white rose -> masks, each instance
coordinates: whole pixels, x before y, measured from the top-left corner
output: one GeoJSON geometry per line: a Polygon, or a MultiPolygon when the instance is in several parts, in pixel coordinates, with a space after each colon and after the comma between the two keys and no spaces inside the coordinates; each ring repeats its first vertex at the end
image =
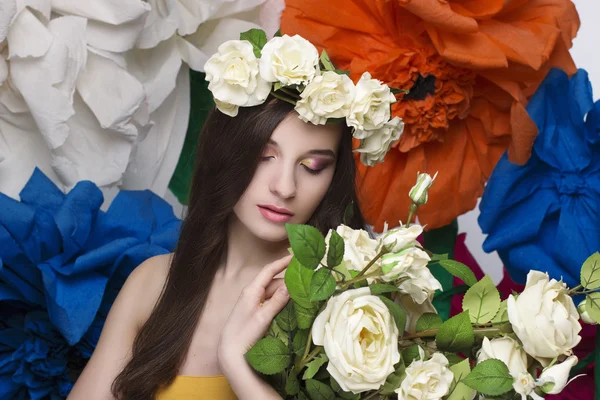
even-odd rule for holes
{"type": "Polygon", "coordinates": [[[353,83],[348,76],[331,71],[327,71],[321,75],[314,78],[306,87],[300,95],[301,99],[296,104],[295,108],[303,122],[310,122],[316,125],[322,125],[326,123],[327,119],[334,118],[343,118],[348,114],[355,88],[353,83]]]}
{"type": "Polygon", "coordinates": [[[394,371],[394,366],[400,359],[398,348],[398,329],[387,307],[379,297],[371,295],[368,287],[348,290],[328,300],[326,308],[316,318],[312,328],[312,337],[315,345],[324,346],[325,352],[329,359],[327,370],[344,391],[356,393],[379,389],[385,382],[387,377],[394,371]]]}
{"type": "MultiPolygon", "coordinates": [[[[360,271],[372,260],[378,255],[379,242],[371,237],[367,231],[359,229],[353,229],[345,225],[340,225],[336,228],[336,232],[341,236],[344,241],[344,255],[343,259],[346,269],[360,271]]],[[[331,236],[331,230],[326,237],[326,243],[328,243],[331,236]]],[[[379,259],[373,266],[380,266],[380,261],[379,259]]],[[[327,253],[324,258],[326,260],[327,253]]]]}
{"type": "Polygon", "coordinates": [[[414,224],[409,227],[400,226],[382,234],[381,239],[382,243],[387,251],[391,253],[396,253],[409,246],[413,246],[419,243],[415,240],[423,233],[423,227],[416,224],[414,224]]]}
{"type": "Polygon", "coordinates": [[[360,146],[354,151],[361,153],[360,157],[362,164],[369,166],[373,166],[384,160],[386,154],[389,150],[393,143],[399,139],[404,129],[404,123],[399,117],[395,117],[387,122],[379,129],[371,131],[365,131],[355,130],[353,135],[357,138],[364,137],[361,141],[360,146]]]}
{"type": "Polygon", "coordinates": [[[409,294],[417,303],[421,304],[437,290],[442,288],[441,284],[433,275],[427,266],[430,260],[429,254],[415,247],[411,247],[394,254],[392,253],[387,254],[382,257],[381,266],[383,274],[382,279],[387,282],[404,277],[408,278],[399,285],[399,289],[403,293],[409,294]]]}
{"type": "Polygon", "coordinates": [[[575,356],[570,356],[559,364],[554,365],[544,370],[537,381],[537,385],[541,387],[546,394],[558,394],[567,386],[569,382],[576,378],[569,380],[568,379],[570,371],[578,362],[578,358],[575,356]],[[550,384],[549,389],[545,390],[544,385],[550,384]]]}
{"type": "Polygon", "coordinates": [[[281,37],[275,37],[265,44],[261,52],[261,57],[259,61],[260,71],[261,76],[268,82],[280,82],[285,86],[297,84],[306,84],[311,81],[318,73],[319,57],[318,52],[315,46],[305,39],[298,35],[291,36],[284,35],[281,37]]]}
{"type": "Polygon", "coordinates": [[[584,300],[580,302],[580,303],[577,307],[577,309],[580,315],[581,319],[584,323],[592,325],[596,325],[598,324],[589,314],[586,310],[586,301],[588,300],[584,300]]]}
{"type": "Polygon", "coordinates": [[[447,394],[449,390],[454,377],[452,372],[448,368],[449,363],[446,357],[441,353],[434,353],[431,359],[426,361],[420,360],[413,361],[406,369],[406,376],[401,385],[396,391],[399,400],[438,400],[447,394]]]}
{"type": "Polygon", "coordinates": [[[515,378],[521,373],[527,372],[528,363],[527,360],[527,354],[520,348],[520,344],[515,340],[509,337],[498,338],[490,340],[486,337],[483,340],[482,347],[477,354],[477,364],[489,359],[497,359],[505,363],[507,366],[511,375],[515,378]]]}
{"type": "Polygon", "coordinates": [[[533,270],[528,273],[525,290],[517,297],[509,296],[507,304],[508,317],[515,333],[523,344],[523,349],[530,355],[538,359],[544,367],[555,357],[563,354],[570,355],[574,347],[580,342],[581,338],[578,334],[581,330],[578,313],[571,297],[567,294],[566,285],[554,279],[550,280],[547,274],[533,270]]]}
{"type": "Polygon", "coordinates": [[[390,107],[396,100],[389,87],[376,79],[371,79],[371,75],[365,71],[356,85],[355,96],[350,108],[350,112],[346,119],[347,125],[363,132],[369,132],[381,128],[390,118],[390,107]]]}
{"type": "Polygon", "coordinates": [[[409,196],[413,203],[420,205],[426,204],[428,199],[428,192],[434,181],[437,176],[437,172],[433,177],[426,173],[418,173],[417,176],[417,183],[413,186],[409,192],[409,196]]]}
{"type": "Polygon", "coordinates": [[[521,395],[521,400],[526,400],[528,396],[529,396],[536,400],[543,400],[543,398],[536,394],[535,389],[537,385],[533,376],[526,371],[525,371],[518,374],[515,378],[513,385],[514,390],[517,394],[521,395]]]}
{"type": "Polygon", "coordinates": [[[404,294],[396,297],[396,302],[400,304],[406,313],[407,319],[405,329],[408,333],[416,333],[416,323],[423,314],[428,313],[437,313],[437,311],[433,305],[432,302],[433,295],[428,298],[422,303],[417,303],[412,296],[404,294]]]}
{"type": "Polygon", "coordinates": [[[214,98],[215,104],[218,110],[223,113],[229,116],[233,117],[237,116],[239,110],[239,106],[219,101],[218,99],[214,98]]]}
{"type": "Polygon", "coordinates": [[[215,100],[228,105],[225,109],[230,110],[232,106],[253,106],[261,104],[266,100],[271,90],[272,84],[266,81],[260,76],[258,61],[254,54],[252,45],[248,41],[230,40],[220,45],[217,52],[205,64],[206,79],[209,83],[208,88],[212,93],[215,100]]]}

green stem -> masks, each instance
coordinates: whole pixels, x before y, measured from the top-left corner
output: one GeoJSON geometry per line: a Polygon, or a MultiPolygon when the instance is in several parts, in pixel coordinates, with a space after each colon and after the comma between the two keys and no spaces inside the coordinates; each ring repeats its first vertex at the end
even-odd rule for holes
{"type": "Polygon", "coordinates": [[[296,371],[299,373],[306,365],[308,363],[317,355],[323,350],[323,346],[318,346],[311,352],[307,355],[305,359],[303,358],[296,368],[296,371]]]}
{"type": "Polygon", "coordinates": [[[568,291],[569,294],[573,294],[583,287],[582,285],[579,285],[573,288],[568,291]]]}
{"type": "MultiPolygon", "coordinates": [[[[500,333],[511,333],[507,331],[507,324],[500,327],[495,327],[473,328],[474,334],[484,335],[483,336],[499,334],[500,333]]],[[[400,339],[405,340],[410,340],[418,338],[423,338],[434,337],[437,335],[438,329],[433,329],[415,333],[410,335],[404,336],[400,339]]]]}
{"type": "Polygon", "coordinates": [[[294,92],[294,91],[289,89],[285,87],[282,87],[278,90],[280,91],[291,97],[293,99],[299,100],[300,99],[298,93],[294,92]]]}
{"type": "Polygon", "coordinates": [[[412,203],[409,209],[409,214],[405,227],[408,228],[410,227],[410,224],[417,211],[419,206],[417,205],[418,204],[412,203]]]}
{"type": "MultiPolygon", "coordinates": [[[[342,285],[342,289],[346,288],[352,284],[367,278],[366,277],[365,274],[371,267],[376,261],[384,255],[384,251],[382,250],[377,254],[375,258],[370,261],[358,274],[358,275],[353,278],[345,283],[346,284],[342,285]]],[[[371,277],[375,275],[375,273],[374,273],[368,275],[371,277]]],[[[378,272],[377,275],[379,275],[378,272]]]]}
{"type": "Polygon", "coordinates": [[[364,400],[367,400],[372,398],[381,393],[381,390],[379,390],[375,392],[364,398],[364,400]]]}

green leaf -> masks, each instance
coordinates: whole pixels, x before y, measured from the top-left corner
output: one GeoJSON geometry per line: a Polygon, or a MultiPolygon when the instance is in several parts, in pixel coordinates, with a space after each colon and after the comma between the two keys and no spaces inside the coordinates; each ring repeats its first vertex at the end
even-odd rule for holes
{"type": "Polygon", "coordinates": [[[492,320],[491,322],[494,324],[498,324],[505,323],[509,322],[508,316],[507,305],[507,300],[505,300],[500,303],[500,305],[499,309],[495,316],[492,320]]]}
{"type": "Polygon", "coordinates": [[[288,302],[286,306],[276,315],[275,320],[282,329],[286,331],[294,331],[297,327],[297,322],[293,302],[288,302]]]}
{"type": "Polygon", "coordinates": [[[313,270],[319,265],[325,254],[325,240],[321,233],[315,228],[309,225],[291,224],[286,224],[286,228],[291,246],[295,256],[302,265],[313,270]]]}
{"type": "Polygon", "coordinates": [[[298,400],[309,400],[307,396],[302,392],[299,392],[298,396],[298,400]]]}
{"type": "Polygon", "coordinates": [[[396,94],[404,93],[406,94],[410,92],[409,90],[403,89],[394,88],[390,87],[390,89],[391,93],[395,95],[396,94]]]}
{"type": "Polygon", "coordinates": [[[499,293],[497,289],[489,276],[485,275],[483,278],[469,289],[464,296],[462,305],[464,310],[469,312],[471,322],[477,325],[482,325],[492,320],[499,310],[501,302],[499,293]]]}
{"type": "Polygon", "coordinates": [[[312,379],[306,380],[306,389],[311,400],[335,400],[335,395],[332,389],[327,385],[319,381],[312,379]]]}
{"type": "Polygon", "coordinates": [[[335,292],[336,286],[336,282],[332,275],[332,273],[329,269],[321,268],[313,275],[309,289],[310,300],[314,302],[327,299],[335,292]]]}
{"type": "Polygon", "coordinates": [[[298,330],[294,336],[293,341],[292,341],[294,353],[299,356],[302,356],[304,352],[306,344],[308,339],[309,331],[308,329],[300,329],[302,330],[298,330]]]}
{"type": "Polygon", "coordinates": [[[591,290],[600,287],[600,253],[596,252],[586,259],[582,267],[581,272],[581,285],[585,288],[591,290]]]}
{"type": "Polygon", "coordinates": [[[273,85],[273,90],[276,91],[280,90],[283,86],[283,84],[282,83],[278,81],[273,84],[274,86],[273,85]]]}
{"type": "Polygon", "coordinates": [[[282,34],[281,29],[278,29],[274,35],[274,37],[282,37],[282,34]]]}
{"type": "Polygon", "coordinates": [[[436,338],[436,343],[439,350],[451,352],[468,352],[472,347],[474,343],[474,333],[472,328],[468,310],[461,313],[444,322],[439,328],[436,338]]]}
{"type": "Polygon", "coordinates": [[[254,28],[240,34],[240,40],[247,40],[252,44],[254,53],[257,58],[261,58],[261,51],[264,46],[267,42],[266,34],[263,30],[254,28]]]}
{"type": "Polygon", "coordinates": [[[407,348],[402,352],[402,359],[403,359],[406,366],[410,365],[414,360],[420,360],[420,354],[419,350],[420,346],[418,344],[414,344],[407,348]]]}
{"type": "Polygon", "coordinates": [[[346,70],[344,70],[336,68],[335,71],[338,75],[345,75],[349,76],[350,75],[350,71],[346,70]]]}
{"type": "Polygon", "coordinates": [[[381,296],[377,296],[382,300],[389,310],[393,317],[400,334],[400,337],[403,336],[407,318],[405,310],[398,304],[391,300],[386,297],[379,295],[381,296]]]}
{"type": "Polygon", "coordinates": [[[416,327],[416,332],[420,332],[430,330],[437,329],[441,326],[443,322],[441,318],[438,314],[434,313],[425,313],[417,320],[416,327]]]}
{"type": "Polygon", "coordinates": [[[306,370],[305,370],[302,378],[303,380],[312,379],[323,365],[329,360],[326,354],[322,353],[317,357],[315,358],[306,365],[306,370]]]}
{"type": "Polygon", "coordinates": [[[326,71],[335,71],[335,67],[331,61],[325,49],[323,49],[320,58],[321,63],[326,71]]]}
{"type": "Polygon", "coordinates": [[[595,293],[587,294],[586,299],[585,310],[594,321],[600,323],[600,292],[593,292],[595,293]]]}
{"type": "Polygon", "coordinates": [[[329,242],[327,257],[327,267],[333,268],[337,266],[342,263],[344,254],[344,249],[345,247],[343,238],[334,230],[331,230],[331,236],[329,242]]]}
{"type": "Polygon", "coordinates": [[[287,377],[285,385],[285,390],[286,394],[290,395],[294,395],[298,394],[300,385],[299,384],[297,373],[296,373],[294,368],[291,368],[287,377]]]}
{"type": "Polygon", "coordinates": [[[403,362],[402,357],[399,362],[394,367],[395,371],[387,377],[386,381],[381,388],[381,394],[387,396],[391,396],[395,395],[395,390],[400,387],[402,382],[406,376],[405,369],[406,369],[404,361],[403,362]]]}
{"type": "Polygon", "coordinates": [[[397,287],[393,285],[389,284],[374,284],[369,286],[372,295],[376,295],[393,292],[397,292],[401,290],[397,287]]]}
{"type": "Polygon", "coordinates": [[[464,361],[465,359],[454,353],[444,353],[445,357],[448,359],[449,363],[449,365],[452,365],[457,364],[464,361]]]}
{"type": "Polygon", "coordinates": [[[314,274],[314,271],[301,265],[294,256],[289,264],[285,273],[284,280],[290,296],[298,305],[309,308],[313,306],[310,300],[309,290],[311,281],[314,274]]]}
{"type": "MultiPolygon", "coordinates": [[[[354,283],[354,286],[357,288],[365,287],[368,286],[367,280],[365,279],[354,283]]],[[[349,270],[349,274],[350,273],[352,279],[356,277],[359,273],[360,271],[353,270],[349,270]]]]}
{"type": "Polygon", "coordinates": [[[474,390],[466,385],[460,381],[466,377],[470,372],[470,365],[468,359],[465,359],[459,363],[453,365],[448,368],[453,372],[454,376],[450,391],[451,395],[446,398],[446,400],[470,400],[473,396],[474,390]]]}
{"type": "Polygon", "coordinates": [[[457,261],[447,259],[449,260],[439,260],[438,263],[447,271],[454,276],[464,281],[468,286],[472,286],[478,282],[473,272],[469,267],[464,264],[457,261]]]}
{"type": "Polygon", "coordinates": [[[345,225],[349,226],[354,217],[354,203],[352,202],[346,206],[343,219],[345,225]]]}
{"type": "Polygon", "coordinates": [[[295,304],[295,310],[298,327],[301,329],[306,329],[311,328],[313,322],[316,317],[319,309],[315,306],[311,305],[311,307],[304,307],[298,304],[295,304]]]}
{"type": "Polygon", "coordinates": [[[288,348],[281,340],[267,337],[260,340],[246,353],[245,358],[254,369],[264,374],[269,375],[275,374],[284,371],[290,362],[290,356],[288,348]]]}
{"type": "Polygon", "coordinates": [[[267,337],[272,337],[281,340],[287,347],[289,341],[288,337],[288,333],[281,328],[274,319],[270,325],[267,331],[267,337]]]}
{"type": "Polygon", "coordinates": [[[434,254],[431,256],[431,260],[433,261],[448,260],[449,256],[447,253],[445,254],[434,254]]]}
{"type": "Polygon", "coordinates": [[[512,389],[513,379],[509,372],[508,368],[502,361],[495,359],[489,359],[476,365],[470,373],[461,381],[466,385],[482,394],[490,396],[496,396],[504,394],[512,389]]]}

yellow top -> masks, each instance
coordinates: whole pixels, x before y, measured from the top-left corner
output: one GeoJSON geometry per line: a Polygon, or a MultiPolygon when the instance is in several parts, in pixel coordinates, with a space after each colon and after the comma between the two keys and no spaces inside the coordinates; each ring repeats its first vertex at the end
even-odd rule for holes
{"type": "Polygon", "coordinates": [[[178,375],[170,386],[158,394],[157,400],[237,400],[237,398],[224,375],[214,376],[186,376],[178,375]]]}

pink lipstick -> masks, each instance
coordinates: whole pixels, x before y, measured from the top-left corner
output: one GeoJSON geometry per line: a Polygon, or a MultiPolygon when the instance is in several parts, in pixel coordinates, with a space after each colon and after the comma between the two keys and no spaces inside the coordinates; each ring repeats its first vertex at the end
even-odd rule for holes
{"type": "Polygon", "coordinates": [[[279,223],[283,223],[287,222],[293,218],[294,214],[290,211],[286,209],[277,207],[270,205],[258,205],[259,210],[263,216],[268,220],[272,222],[279,223]]]}

